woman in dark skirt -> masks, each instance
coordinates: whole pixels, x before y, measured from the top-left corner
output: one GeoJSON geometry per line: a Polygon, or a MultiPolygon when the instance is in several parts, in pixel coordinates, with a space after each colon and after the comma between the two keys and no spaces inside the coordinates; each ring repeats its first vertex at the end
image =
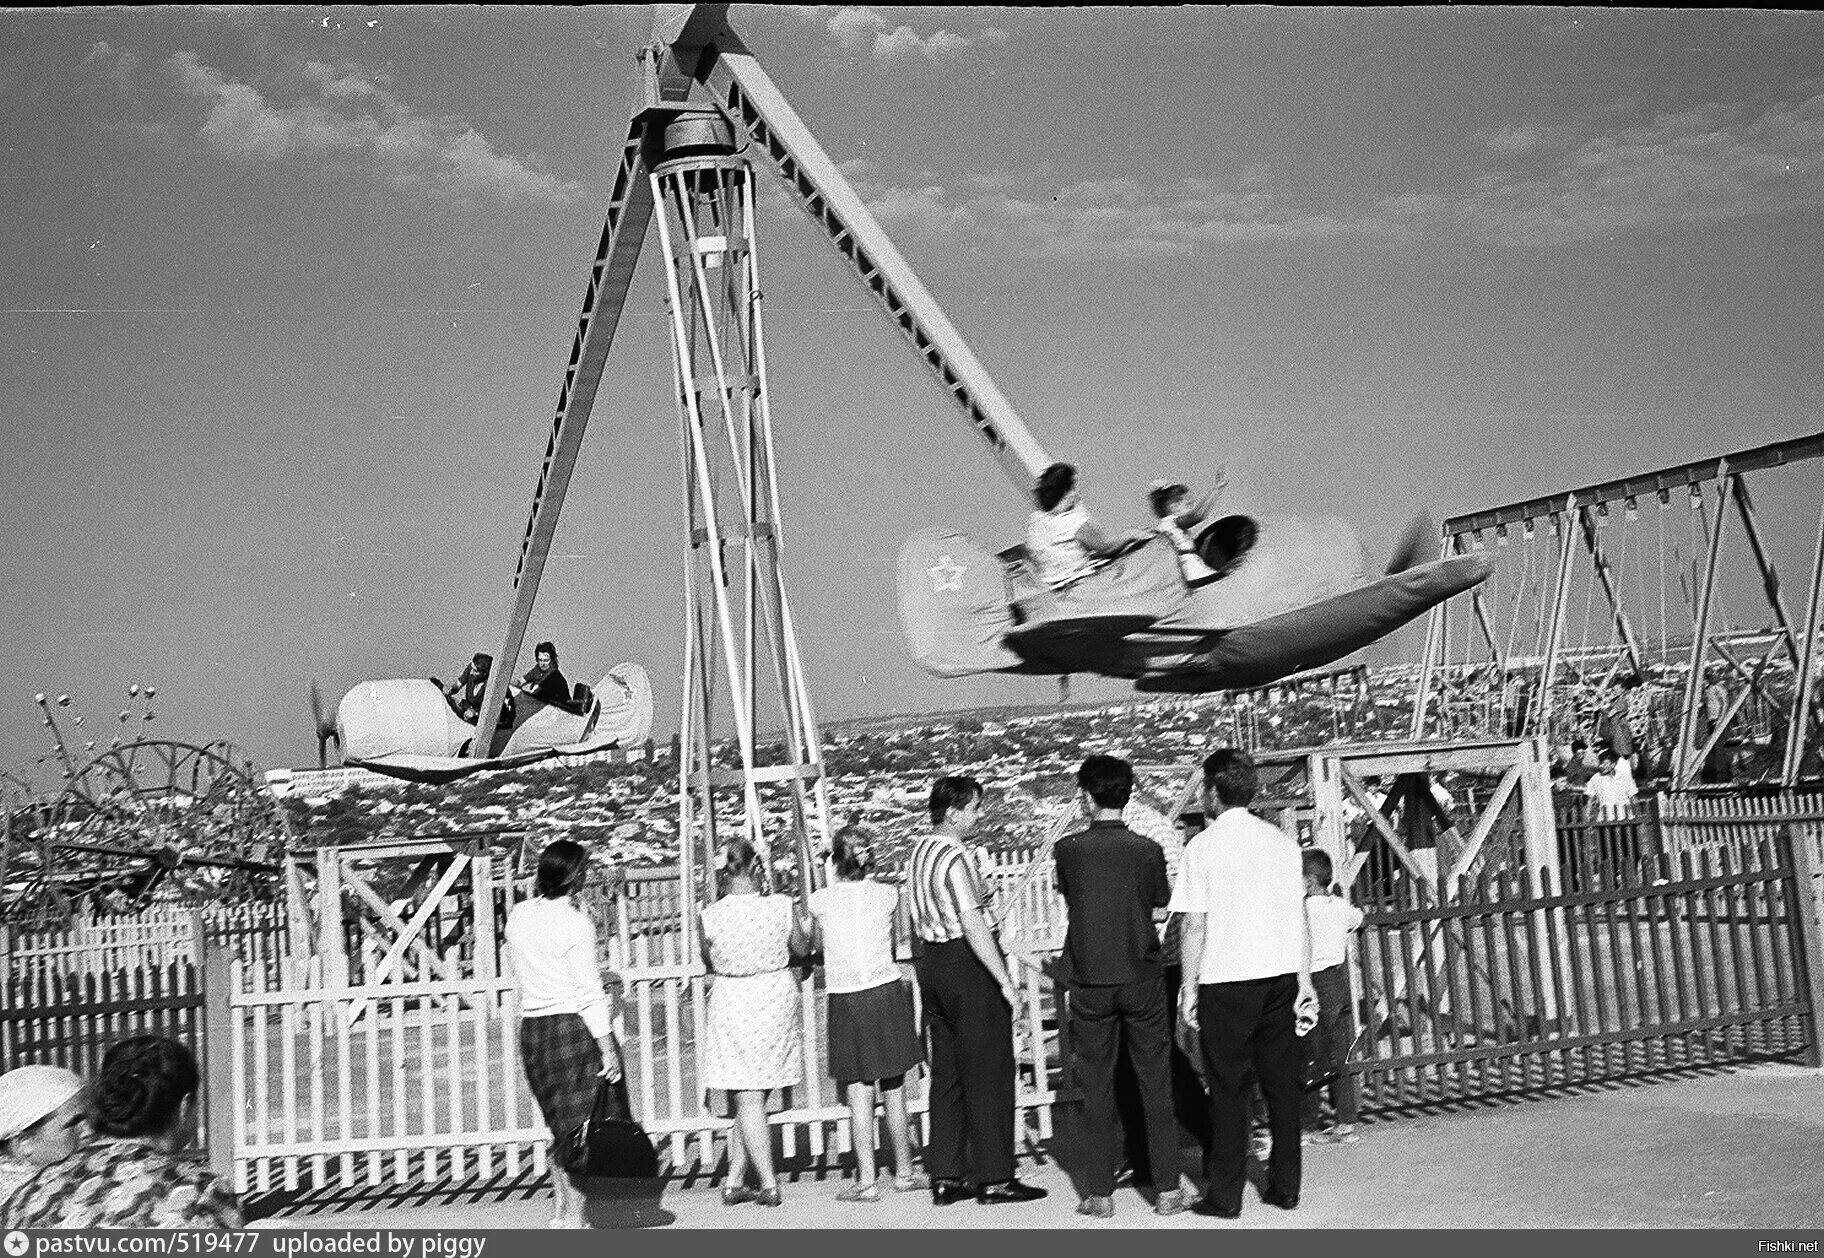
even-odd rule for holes
{"type": "Polygon", "coordinates": [[[929,1181],[913,1169],[903,1077],[925,1060],[915,1021],[911,989],[894,957],[895,924],[900,915],[900,892],[869,879],[872,861],[868,832],[852,824],[835,836],[831,858],[837,880],[808,896],[810,929],[821,942],[825,960],[829,1073],[847,1090],[859,1180],[836,1194],[840,1201],[880,1201],[874,1142],[876,1090],[883,1103],[897,1173],[890,1181],[895,1189],[909,1191],[929,1187],[929,1181]]]}
{"type": "Polygon", "coordinates": [[[583,1194],[561,1162],[566,1137],[590,1117],[599,1080],[618,1081],[622,1074],[621,1054],[611,1026],[611,1007],[598,968],[595,926],[575,904],[574,895],[588,882],[588,851],[571,840],[556,840],[541,852],[534,896],[517,904],[507,918],[506,937],[519,988],[521,1057],[528,1083],[552,1134],[551,1174],[556,1197],[551,1228],[584,1229],[583,1194]]]}

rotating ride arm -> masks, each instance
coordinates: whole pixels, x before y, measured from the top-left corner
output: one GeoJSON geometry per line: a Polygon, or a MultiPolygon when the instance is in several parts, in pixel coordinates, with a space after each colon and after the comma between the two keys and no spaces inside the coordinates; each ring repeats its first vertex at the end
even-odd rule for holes
{"type": "Polygon", "coordinates": [[[476,757],[488,757],[508,684],[517,661],[564,500],[654,207],[645,154],[649,117],[643,113],[632,120],[622,151],[605,225],[587,287],[516,570],[507,634],[490,670],[470,754],[476,757]]]}
{"type": "Polygon", "coordinates": [[[516,664],[565,496],[654,207],[649,175],[649,142],[655,130],[662,131],[669,110],[685,103],[693,83],[702,83],[720,108],[773,167],[904,334],[976,429],[1024,501],[1036,476],[1052,462],[832,161],[726,21],[726,4],[657,6],[653,43],[643,50],[643,100],[629,126],[602,237],[588,285],[516,570],[507,634],[488,677],[471,755],[489,756],[507,686],[516,664]]]}
{"type": "Polygon", "coordinates": [[[1033,481],[1053,461],[1034,437],[833,162],[739,38],[725,25],[715,34],[696,72],[719,108],[761,153],[885,310],[977,430],[1024,502],[1029,498],[1033,481]]]}

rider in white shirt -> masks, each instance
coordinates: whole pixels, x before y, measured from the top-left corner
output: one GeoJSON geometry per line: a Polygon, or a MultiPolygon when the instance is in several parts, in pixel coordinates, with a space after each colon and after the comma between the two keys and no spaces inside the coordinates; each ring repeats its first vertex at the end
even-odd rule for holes
{"type": "Polygon", "coordinates": [[[1090,574],[1101,562],[1114,557],[1128,547],[1147,538],[1148,534],[1106,534],[1082,505],[1076,471],[1070,464],[1053,464],[1039,476],[1034,493],[1038,508],[1028,518],[1025,546],[1029,557],[1047,586],[1060,590],[1090,574]]]}

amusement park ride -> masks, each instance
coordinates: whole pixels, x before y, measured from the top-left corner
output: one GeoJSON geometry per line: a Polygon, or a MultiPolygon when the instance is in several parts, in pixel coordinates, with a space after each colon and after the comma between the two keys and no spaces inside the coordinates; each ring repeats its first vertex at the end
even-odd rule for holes
{"type": "MultiPolygon", "coordinates": [[[[504,643],[493,659],[471,747],[495,748],[501,701],[520,651],[567,489],[643,245],[654,222],[664,255],[688,535],[685,672],[681,729],[681,833],[702,836],[682,871],[716,849],[717,792],[740,793],[741,832],[765,852],[761,791],[782,791],[802,875],[812,876],[814,832],[827,843],[828,811],[820,744],[779,558],[782,535],[758,277],[753,155],[763,157],[929,366],[1026,501],[1035,477],[1052,461],[726,19],[728,5],[658,6],[652,43],[641,52],[642,96],[632,112],[519,557],[504,643]],[[783,763],[758,762],[763,707],[783,732],[783,763]],[[726,719],[739,764],[717,765],[714,750],[726,719]]],[[[1329,662],[1373,641],[1488,574],[1482,556],[1454,556],[1364,582],[1359,544],[1340,524],[1232,517],[1213,522],[1198,544],[1218,558],[1222,579],[1196,592],[1185,588],[1168,542],[1149,543],[1066,591],[1041,590],[1024,579],[1016,556],[993,557],[955,535],[919,534],[901,557],[901,619],[916,659],[941,676],[991,670],[1133,678],[1141,689],[1195,692],[1254,686],[1329,662]]]]}
{"type": "MultiPolygon", "coordinates": [[[[520,550],[503,642],[492,659],[474,726],[456,716],[433,681],[364,681],[342,699],[333,730],[347,761],[426,781],[646,738],[652,695],[637,665],[613,669],[578,712],[524,706],[510,731],[499,719],[643,244],[656,228],[663,259],[681,447],[681,486],[687,541],[680,744],[680,883],[692,888],[731,827],[765,853],[786,837],[803,886],[813,882],[831,822],[820,740],[780,560],[783,533],[766,362],[753,157],[764,159],[908,340],[997,461],[1025,508],[1036,476],[1053,461],[726,19],[728,5],[657,6],[652,42],[639,53],[641,75],[520,550]],[[779,752],[763,749],[759,731],[777,730],[779,752]]],[[[1342,658],[1488,577],[1489,558],[1466,551],[1415,564],[1412,549],[1383,576],[1368,580],[1360,544],[1340,522],[1230,516],[1210,522],[1195,542],[1219,580],[1188,589],[1168,541],[1148,542],[1067,589],[1048,589],[1032,579],[1020,547],[995,554],[954,533],[924,531],[905,543],[899,565],[899,616],[914,658],[943,677],[986,671],[1127,678],[1143,691],[1247,690],[1342,658]]],[[[319,739],[332,730],[316,702],[319,739]]]]}

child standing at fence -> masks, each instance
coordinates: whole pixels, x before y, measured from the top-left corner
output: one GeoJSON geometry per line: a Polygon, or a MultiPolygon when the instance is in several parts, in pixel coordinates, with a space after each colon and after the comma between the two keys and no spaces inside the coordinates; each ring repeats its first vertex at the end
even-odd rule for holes
{"type": "Polygon", "coordinates": [[[1364,914],[1335,887],[1333,862],[1327,853],[1318,849],[1304,849],[1302,856],[1306,895],[1305,903],[1310,935],[1312,980],[1319,998],[1318,1023],[1307,1037],[1310,1063],[1303,1103],[1304,1143],[1357,1143],[1355,1128],[1359,1115],[1360,1081],[1347,1060],[1357,1034],[1346,962],[1349,935],[1360,927],[1364,914]],[[1327,1086],[1335,1114],[1334,1125],[1326,1131],[1320,1127],[1321,1091],[1327,1086]]]}
{"type": "Polygon", "coordinates": [[[713,1093],[733,1093],[735,1122],[729,1137],[729,1173],[722,1195],[727,1206],[752,1201],[768,1207],[782,1204],[772,1156],[767,1110],[768,1096],[804,1082],[797,976],[791,968],[792,955],[809,950],[791,898],[762,892],[758,854],[752,845],[737,838],[724,848],[722,897],[702,910],[699,921],[712,981],[707,1005],[703,1084],[713,1093]],[[746,1170],[751,1161],[759,1188],[746,1185],[746,1170]]]}
{"type": "Polygon", "coordinates": [[[850,1110],[858,1179],[838,1192],[838,1201],[869,1202],[881,1200],[877,1178],[874,1119],[877,1090],[884,1107],[896,1174],[890,1181],[897,1191],[928,1189],[930,1181],[913,1170],[904,1076],[925,1061],[914,1017],[912,991],[894,957],[895,927],[901,916],[901,893],[869,878],[873,865],[870,838],[862,827],[851,824],[834,837],[831,858],[836,880],[809,895],[806,933],[823,948],[827,997],[828,1072],[844,1089],[850,1110]]]}

